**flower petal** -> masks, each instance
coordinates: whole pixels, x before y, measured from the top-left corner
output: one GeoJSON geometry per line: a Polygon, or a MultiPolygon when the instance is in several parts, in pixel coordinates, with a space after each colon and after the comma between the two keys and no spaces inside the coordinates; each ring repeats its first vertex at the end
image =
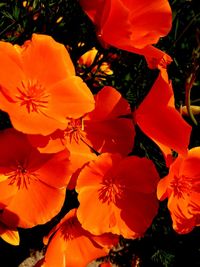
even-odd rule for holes
{"type": "Polygon", "coordinates": [[[15,246],[19,245],[20,239],[19,234],[17,229],[10,229],[5,225],[1,222],[0,223],[0,237],[6,242],[10,244],[15,246]]]}
{"type": "Polygon", "coordinates": [[[94,259],[107,255],[106,250],[102,247],[98,245],[95,241],[91,239],[93,237],[89,233],[83,230],[74,213],[75,210],[71,210],[64,218],[60,223],[57,231],[52,238],[48,246],[47,251],[45,257],[45,266],[58,266],[57,264],[59,263],[59,266],[66,266],[72,267],[77,266],[84,267],[94,259]]]}
{"type": "Polygon", "coordinates": [[[186,155],[191,131],[191,127],[185,122],[179,113],[175,108],[171,106],[172,88],[170,83],[166,83],[165,79],[161,71],[150,92],[143,101],[137,110],[135,115],[136,121],[140,127],[148,137],[150,137],[153,141],[168,147],[172,149],[181,154],[186,155]]]}
{"type": "MultiPolygon", "coordinates": [[[[28,189],[25,187],[20,189],[12,199],[7,207],[3,211],[1,219],[7,225],[11,227],[16,227],[29,228],[39,224],[43,224],[47,222],[55,216],[61,209],[65,199],[65,188],[61,189],[56,189],[49,186],[39,181],[31,181],[28,189]],[[14,214],[15,214],[19,217],[19,221],[14,220],[14,214]]],[[[13,188],[18,186],[12,185],[13,188]]]]}
{"type": "Polygon", "coordinates": [[[61,119],[67,117],[76,119],[82,117],[86,113],[94,109],[94,100],[93,96],[91,92],[84,82],[83,82],[81,78],[74,76],[69,77],[71,78],[64,79],[53,85],[49,88],[50,94],[51,92],[52,97],[49,103],[49,108],[48,115],[57,118],[61,119]]]}
{"type": "Polygon", "coordinates": [[[128,155],[132,151],[134,143],[135,132],[133,123],[130,119],[124,118],[117,118],[112,120],[100,121],[93,121],[93,120],[85,122],[85,127],[87,130],[86,142],[98,152],[101,153],[109,152],[110,153],[120,153],[123,155],[128,155]],[[123,128],[123,131],[118,130],[123,128]]]}
{"type": "Polygon", "coordinates": [[[146,159],[142,159],[134,156],[122,159],[119,154],[113,154],[105,153],[97,157],[97,161],[91,162],[82,169],[77,180],[76,190],[78,193],[78,199],[80,204],[77,210],[77,216],[82,225],[83,228],[92,233],[97,235],[110,232],[118,235],[122,235],[126,238],[134,238],[142,235],[150,225],[154,216],[157,214],[158,202],[156,198],[156,190],[157,182],[159,178],[155,168],[152,162],[146,159]],[[137,206],[139,202],[141,205],[137,206]]]}
{"type": "Polygon", "coordinates": [[[46,86],[48,86],[75,74],[74,66],[66,49],[63,45],[57,42],[51,37],[47,35],[37,34],[33,34],[31,40],[26,42],[22,50],[21,55],[23,62],[23,67],[27,77],[31,80],[38,80],[42,82],[46,86]]]}
{"type": "Polygon", "coordinates": [[[122,97],[122,96],[117,90],[112,87],[108,86],[104,86],[95,96],[95,109],[91,112],[90,112],[86,118],[88,118],[91,120],[107,120],[130,114],[131,112],[130,106],[126,99],[122,97]]]}

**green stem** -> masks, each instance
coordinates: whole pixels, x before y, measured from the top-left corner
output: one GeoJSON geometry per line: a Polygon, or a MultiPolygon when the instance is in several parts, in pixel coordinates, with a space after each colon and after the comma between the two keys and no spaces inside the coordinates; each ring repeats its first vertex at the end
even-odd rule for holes
{"type": "Polygon", "coordinates": [[[195,70],[189,77],[186,82],[186,91],[185,100],[185,104],[187,108],[187,111],[191,119],[196,126],[198,124],[192,112],[191,107],[191,103],[190,99],[191,91],[193,85],[196,78],[196,73],[199,67],[199,66],[198,64],[195,70]]]}

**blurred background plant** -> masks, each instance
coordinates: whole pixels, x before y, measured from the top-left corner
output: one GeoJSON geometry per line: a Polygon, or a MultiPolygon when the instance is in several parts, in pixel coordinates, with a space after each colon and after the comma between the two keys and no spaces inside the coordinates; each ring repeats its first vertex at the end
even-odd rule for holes
{"type": "MultiPolygon", "coordinates": [[[[78,74],[86,81],[93,93],[97,92],[105,85],[110,85],[116,88],[129,102],[133,110],[140,104],[150,89],[157,75],[157,70],[148,69],[145,60],[140,56],[110,47],[105,49],[97,39],[94,26],[82,10],[77,0],[31,0],[27,1],[17,0],[0,1],[0,40],[16,43],[22,45],[34,32],[51,35],[55,40],[64,44],[70,53],[78,74]],[[78,59],[85,53],[94,47],[98,50],[90,67],[80,68],[78,59]],[[101,69],[102,62],[106,62],[111,70],[109,74],[103,71],[93,71],[101,69]]],[[[173,27],[168,36],[160,40],[157,46],[172,57],[173,61],[169,67],[169,76],[173,84],[177,110],[180,109],[185,119],[193,126],[190,147],[200,146],[200,95],[199,65],[200,61],[200,8],[197,0],[169,0],[173,13],[173,27]],[[196,110],[193,106],[197,106],[196,110]]],[[[152,225],[143,238],[136,240],[120,240],[119,247],[109,253],[107,259],[118,266],[132,267],[136,266],[145,267],[200,266],[200,247],[199,243],[200,231],[197,227],[191,234],[179,235],[173,231],[169,212],[166,207],[166,202],[162,202],[160,206],[159,212],[152,225]]],[[[35,227],[31,229],[19,229],[21,242],[19,247],[14,247],[0,240],[0,259],[2,267],[17,267],[26,258],[30,255],[30,251],[38,251],[43,249],[42,237],[55,225],[66,212],[77,205],[76,193],[68,191],[67,196],[68,200],[61,213],[45,225],[35,227]]],[[[159,149],[136,127],[137,134],[133,154],[145,156],[153,160],[162,178],[167,173],[167,169],[159,149]]],[[[6,113],[0,111],[0,130],[12,126],[6,113]]]]}

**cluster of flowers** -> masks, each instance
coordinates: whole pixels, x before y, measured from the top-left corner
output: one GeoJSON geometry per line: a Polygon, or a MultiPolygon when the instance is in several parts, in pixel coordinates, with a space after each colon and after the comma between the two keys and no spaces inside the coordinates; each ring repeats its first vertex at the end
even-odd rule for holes
{"type": "MultiPolygon", "coordinates": [[[[44,259],[37,265],[50,267],[59,266],[85,266],[94,259],[107,255],[110,249],[117,244],[120,235],[127,239],[142,237],[157,213],[159,203],[158,199],[162,200],[168,198],[168,205],[173,221],[173,228],[179,233],[187,233],[200,223],[200,147],[188,150],[191,128],[183,119],[175,108],[172,85],[168,78],[167,65],[172,61],[169,56],[153,46],[160,38],[168,33],[171,27],[171,10],[167,0],[150,1],[146,0],[135,1],[109,0],[80,0],[81,6],[97,27],[98,35],[102,43],[132,52],[144,55],[150,68],[158,68],[159,74],[150,91],[136,111],[131,111],[129,104],[114,87],[105,86],[94,96],[81,78],[76,76],[73,64],[65,47],[46,35],[33,34],[32,39],[20,46],[0,41],[1,70],[0,75],[0,109],[8,113],[13,127],[0,132],[0,236],[6,241],[14,245],[19,245],[18,227],[29,228],[50,221],[62,208],[65,198],[66,189],[75,189],[78,194],[79,207],[70,211],[44,239],[47,249],[44,259]],[[134,147],[135,124],[160,147],[169,168],[169,174],[161,180],[152,161],[136,156],[128,156],[134,147]],[[175,160],[172,156],[172,150],[179,154],[175,160]]],[[[87,58],[96,53],[93,49],[89,54],[83,56],[79,63],[86,64],[87,58]]],[[[108,70],[104,63],[104,70],[108,70]]]]}

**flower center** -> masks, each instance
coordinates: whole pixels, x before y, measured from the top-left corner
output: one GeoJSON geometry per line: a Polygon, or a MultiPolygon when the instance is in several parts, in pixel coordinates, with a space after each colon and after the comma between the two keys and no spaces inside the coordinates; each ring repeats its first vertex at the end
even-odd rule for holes
{"type": "Polygon", "coordinates": [[[107,202],[109,205],[112,201],[112,203],[116,203],[117,200],[121,198],[124,191],[124,189],[123,185],[120,184],[115,181],[113,180],[115,179],[108,177],[110,178],[105,178],[102,184],[102,187],[98,190],[99,194],[99,199],[103,201],[101,202],[107,202]]]}
{"type": "Polygon", "coordinates": [[[37,175],[33,173],[30,173],[23,165],[19,164],[18,163],[16,170],[12,171],[7,174],[7,176],[10,181],[9,180],[9,185],[16,185],[18,188],[18,190],[22,188],[22,189],[26,188],[27,190],[29,186],[31,182],[31,181],[35,180],[34,181],[38,180],[37,177],[37,175]]]}
{"type": "Polygon", "coordinates": [[[42,112],[42,109],[46,108],[48,104],[48,100],[49,96],[45,90],[46,89],[35,80],[31,81],[29,80],[26,82],[22,81],[21,83],[21,87],[19,88],[17,88],[19,93],[16,97],[20,103],[20,106],[25,106],[28,112],[28,113],[33,112],[42,112]]]}
{"type": "Polygon", "coordinates": [[[70,119],[68,123],[68,125],[64,132],[64,138],[69,140],[69,141],[71,144],[73,140],[77,143],[79,143],[79,141],[84,139],[85,137],[84,126],[84,122],[83,118],[79,118],[81,119],[70,119]]]}
{"type": "Polygon", "coordinates": [[[179,177],[175,176],[173,180],[171,181],[170,185],[173,189],[175,197],[176,195],[179,199],[180,198],[185,194],[189,195],[191,192],[193,188],[192,180],[193,179],[185,176],[181,176],[179,177]]]}
{"type": "Polygon", "coordinates": [[[77,220],[77,218],[71,217],[73,218],[69,218],[61,227],[60,230],[63,235],[65,240],[71,240],[75,239],[79,235],[77,231],[76,230],[79,226],[79,224],[77,220]]]}

